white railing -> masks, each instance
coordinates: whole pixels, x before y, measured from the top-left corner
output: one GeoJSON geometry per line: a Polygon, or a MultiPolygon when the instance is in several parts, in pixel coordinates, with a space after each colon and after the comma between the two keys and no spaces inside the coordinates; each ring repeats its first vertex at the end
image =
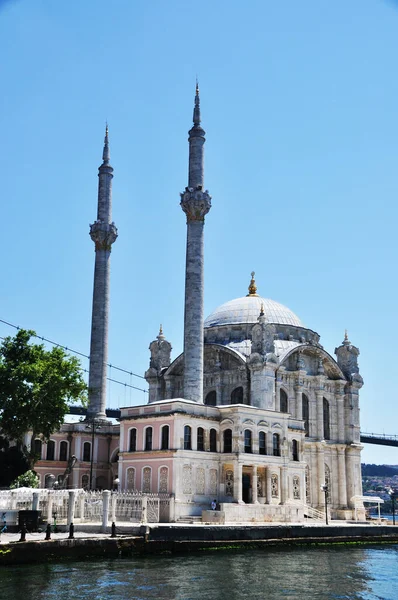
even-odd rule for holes
{"type": "Polygon", "coordinates": [[[108,492],[77,490],[64,490],[32,489],[22,488],[24,489],[6,490],[0,490],[0,511],[15,510],[31,510],[35,505],[42,515],[42,519],[51,522],[56,521],[59,525],[71,520],[75,523],[104,523],[104,518],[107,523],[121,523],[168,522],[172,516],[172,504],[174,500],[170,494],[145,494],[137,491],[121,492],[108,492]],[[107,508],[104,513],[105,504],[107,508]]]}

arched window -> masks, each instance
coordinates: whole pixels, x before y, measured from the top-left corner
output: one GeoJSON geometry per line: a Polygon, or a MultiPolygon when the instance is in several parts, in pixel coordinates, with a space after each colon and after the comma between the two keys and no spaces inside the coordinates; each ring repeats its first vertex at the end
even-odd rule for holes
{"type": "Polygon", "coordinates": [[[90,462],[91,458],[91,443],[89,442],[84,442],[83,447],[83,461],[86,462],[90,462]]]}
{"type": "Polygon", "coordinates": [[[168,469],[166,466],[162,466],[159,470],[159,482],[158,489],[159,493],[168,493],[168,469]]]}
{"type": "Polygon", "coordinates": [[[210,429],[210,452],[217,452],[217,433],[216,429],[210,429]]]}
{"type": "Polygon", "coordinates": [[[145,451],[151,451],[152,449],[153,429],[152,427],[147,427],[145,430],[145,451]]]}
{"type": "Polygon", "coordinates": [[[42,448],[42,442],[40,439],[36,438],[33,442],[33,451],[35,455],[37,455],[41,460],[42,448]]]}
{"type": "Polygon", "coordinates": [[[197,432],[197,450],[200,451],[204,451],[204,430],[202,427],[198,427],[197,432]]]}
{"type": "Polygon", "coordinates": [[[135,469],[136,468],[130,467],[128,468],[127,469],[127,491],[131,491],[135,490],[136,485],[135,480],[135,469]]]}
{"type": "Polygon", "coordinates": [[[205,405],[214,406],[216,406],[217,400],[216,390],[215,392],[214,390],[207,393],[205,400],[205,405]]]}
{"type": "Polygon", "coordinates": [[[231,453],[232,451],[232,429],[228,429],[223,432],[223,441],[224,453],[231,453]]]}
{"type": "Polygon", "coordinates": [[[165,425],[162,427],[161,434],[161,449],[164,450],[168,450],[169,448],[169,425],[165,425]]]}
{"type": "Polygon", "coordinates": [[[309,437],[309,402],[308,397],[304,394],[302,394],[302,418],[304,422],[305,433],[305,437],[309,437]]]}
{"type": "Polygon", "coordinates": [[[87,475],[83,475],[82,478],[82,489],[87,490],[89,486],[89,476],[87,475]]]}
{"type": "Polygon", "coordinates": [[[325,399],[327,398],[323,398],[323,419],[324,439],[326,440],[330,440],[330,413],[329,402],[325,399]]]}
{"type": "Polygon", "coordinates": [[[46,460],[54,460],[55,456],[55,443],[53,440],[49,440],[47,443],[47,449],[46,456],[46,460]]]}
{"type": "Polygon", "coordinates": [[[145,493],[150,493],[151,491],[151,487],[152,471],[150,467],[144,467],[142,471],[142,492],[145,493]]]}
{"type": "Polygon", "coordinates": [[[259,436],[259,454],[261,455],[265,455],[267,454],[266,449],[266,433],[262,431],[260,431],[259,436]]]}
{"type": "Polygon", "coordinates": [[[288,413],[288,397],[286,393],[283,389],[280,389],[280,412],[284,413],[288,413]]]}
{"type": "Polygon", "coordinates": [[[294,439],[292,441],[292,457],[293,461],[299,461],[298,440],[294,439]]]}
{"type": "Polygon", "coordinates": [[[64,441],[61,441],[60,443],[59,458],[60,461],[67,461],[68,446],[68,442],[64,441]]]}
{"type": "Polygon", "coordinates": [[[234,389],[231,394],[231,404],[243,404],[243,387],[241,386],[234,389]]]}
{"type": "Polygon", "coordinates": [[[279,457],[280,455],[280,436],[278,433],[274,433],[273,436],[273,456],[275,456],[279,457]]]}
{"type": "Polygon", "coordinates": [[[135,452],[137,447],[137,432],[136,428],[131,428],[129,434],[129,452],[135,452]]]}
{"type": "Polygon", "coordinates": [[[252,453],[252,434],[251,430],[246,429],[244,432],[244,451],[247,453],[252,453]]]}
{"type": "Polygon", "coordinates": [[[191,427],[187,425],[184,428],[184,449],[187,450],[191,450],[192,448],[192,442],[191,427]]]}
{"type": "Polygon", "coordinates": [[[46,474],[45,477],[45,488],[48,489],[52,489],[54,485],[56,479],[54,475],[52,474],[46,474]]]}

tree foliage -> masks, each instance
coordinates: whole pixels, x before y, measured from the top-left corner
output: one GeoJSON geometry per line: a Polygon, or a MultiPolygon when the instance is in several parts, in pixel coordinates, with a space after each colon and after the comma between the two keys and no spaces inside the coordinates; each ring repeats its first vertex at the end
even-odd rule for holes
{"type": "Polygon", "coordinates": [[[1,435],[0,437],[0,487],[8,487],[15,478],[29,469],[30,463],[26,455],[20,448],[15,445],[10,445],[9,440],[1,435]]]}
{"type": "Polygon", "coordinates": [[[42,344],[30,344],[30,338],[36,334],[32,331],[19,330],[15,337],[6,337],[0,347],[0,428],[2,435],[21,443],[26,432],[32,431],[32,438],[41,435],[47,440],[53,432],[60,429],[69,404],[78,401],[85,403],[87,387],[83,378],[80,362],[77,358],[69,356],[62,348],[55,347],[48,351],[42,344]]]}
{"type": "Polygon", "coordinates": [[[37,488],[39,487],[39,477],[33,470],[29,470],[18,476],[10,485],[10,488],[13,489],[22,487],[37,488]]]}

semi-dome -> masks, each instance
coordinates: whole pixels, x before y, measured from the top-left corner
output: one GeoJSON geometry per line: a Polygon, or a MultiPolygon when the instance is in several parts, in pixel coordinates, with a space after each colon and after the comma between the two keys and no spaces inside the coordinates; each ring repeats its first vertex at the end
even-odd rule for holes
{"type": "Polygon", "coordinates": [[[226,325],[241,324],[253,324],[257,322],[262,306],[266,319],[271,323],[304,327],[298,316],[293,313],[290,309],[274,300],[263,298],[256,293],[257,289],[255,284],[253,271],[248,295],[244,297],[239,298],[226,302],[214,310],[205,320],[204,327],[207,328],[226,325]]]}

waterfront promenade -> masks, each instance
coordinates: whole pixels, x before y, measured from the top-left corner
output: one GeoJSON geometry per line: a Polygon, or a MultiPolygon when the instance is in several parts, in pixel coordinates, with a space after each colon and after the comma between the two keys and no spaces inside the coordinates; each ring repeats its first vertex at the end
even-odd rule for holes
{"type": "Polygon", "coordinates": [[[0,550],[0,565],[22,564],[60,560],[88,559],[101,557],[106,558],[125,556],[155,554],[177,554],[220,549],[266,548],[276,546],[294,546],[330,544],[398,543],[398,528],[391,525],[373,525],[336,522],[326,525],[321,523],[307,524],[230,524],[221,525],[195,524],[119,524],[116,530],[116,537],[111,537],[110,532],[99,533],[98,529],[85,526],[83,531],[76,527],[73,538],[69,538],[68,531],[52,533],[50,540],[45,540],[45,532],[27,533],[25,541],[20,541],[20,533],[7,532],[1,535],[0,550]]]}

